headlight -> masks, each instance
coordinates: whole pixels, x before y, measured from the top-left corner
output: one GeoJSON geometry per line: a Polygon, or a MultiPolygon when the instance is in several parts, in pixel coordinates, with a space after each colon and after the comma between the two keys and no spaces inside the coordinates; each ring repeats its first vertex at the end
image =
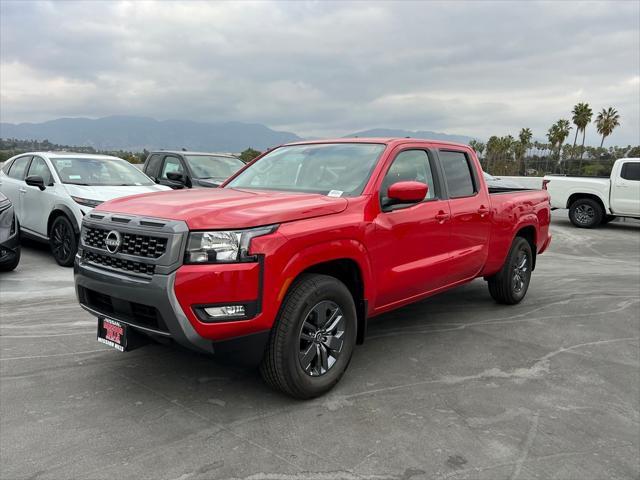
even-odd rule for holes
{"type": "Polygon", "coordinates": [[[277,229],[278,225],[270,225],[272,226],[260,227],[246,230],[228,231],[216,231],[190,232],[185,255],[185,263],[190,264],[213,263],[225,263],[252,260],[248,253],[251,240],[256,237],[266,235],[273,232],[277,229]]]}
{"type": "Polygon", "coordinates": [[[101,201],[89,199],[78,197],[72,196],[71,198],[77,203],[83,206],[85,206],[90,208],[94,208],[104,202],[102,201],[101,201]]]}

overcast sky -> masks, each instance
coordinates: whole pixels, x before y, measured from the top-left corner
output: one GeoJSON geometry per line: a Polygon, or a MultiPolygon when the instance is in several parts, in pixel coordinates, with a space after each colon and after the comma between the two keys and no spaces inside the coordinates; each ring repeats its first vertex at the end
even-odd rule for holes
{"type": "MultiPolygon", "coordinates": [[[[432,130],[486,138],[493,134],[515,134],[525,125],[541,140],[552,122],[569,116],[575,102],[588,101],[596,111],[612,105],[620,112],[622,125],[605,144],[640,144],[640,1],[599,2],[558,1],[538,3],[517,1],[485,2],[277,2],[217,2],[193,1],[180,3],[112,2],[16,2],[1,0],[0,119],[6,122],[41,121],[66,116],[98,117],[115,114],[143,115],[161,119],[257,122],[305,136],[339,135],[374,127],[432,130]]],[[[588,140],[596,141],[595,127],[589,127],[588,140]]]]}

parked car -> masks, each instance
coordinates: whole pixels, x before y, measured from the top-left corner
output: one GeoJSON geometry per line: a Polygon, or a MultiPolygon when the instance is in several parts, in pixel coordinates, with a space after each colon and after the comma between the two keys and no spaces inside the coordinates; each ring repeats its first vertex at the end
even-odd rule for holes
{"type": "Polygon", "coordinates": [[[246,165],[241,160],[231,154],[178,151],[159,151],[150,153],[145,162],[142,170],[157,183],[176,189],[205,187],[212,188],[218,187],[228,178],[246,165]]]}
{"type": "Polygon", "coordinates": [[[14,270],[18,265],[20,261],[20,254],[19,229],[14,209],[10,200],[0,192],[0,272],[4,272],[14,270]]]}
{"type": "Polygon", "coordinates": [[[49,243],[55,260],[62,266],[71,266],[77,250],[81,219],[96,206],[107,200],[124,196],[170,189],[154,184],[146,175],[124,160],[112,156],[59,152],[32,152],[15,156],[8,160],[0,171],[0,191],[10,199],[14,206],[22,235],[49,243]]]}
{"type": "Polygon", "coordinates": [[[236,174],[219,189],[153,194],[103,203],[83,220],[81,247],[74,269],[79,304],[98,319],[99,341],[126,351],[141,334],[176,342],[194,350],[258,362],[266,383],[295,397],[311,398],[333,388],[347,368],[356,343],[364,342],[367,319],[481,277],[488,281],[489,293],[499,303],[516,304],[525,297],[538,256],[549,246],[550,198],[544,190],[520,190],[490,195],[474,150],[464,145],[426,140],[361,138],[295,143],[276,148],[236,174]]]}
{"type": "Polygon", "coordinates": [[[545,176],[543,180],[543,188],[547,190],[551,197],[551,206],[555,209],[569,209],[569,217],[574,226],[581,228],[593,228],[601,224],[607,223],[617,217],[625,217],[640,218],[640,158],[624,158],[617,160],[614,164],[609,178],[560,176],[554,175],[545,176]]]}

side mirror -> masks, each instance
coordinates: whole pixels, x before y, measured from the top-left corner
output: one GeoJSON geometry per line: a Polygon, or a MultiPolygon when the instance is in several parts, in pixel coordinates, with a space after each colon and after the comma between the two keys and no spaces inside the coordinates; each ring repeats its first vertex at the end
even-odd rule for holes
{"type": "Polygon", "coordinates": [[[176,172],[168,172],[166,175],[168,180],[173,183],[172,187],[175,188],[179,189],[184,188],[187,183],[187,180],[184,174],[176,172]]]}
{"type": "Polygon", "coordinates": [[[422,201],[426,197],[428,190],[428,185],[420,182],[412,181],[402,181],[392,184],[388,189],[387,196],[389,199],[387,206],[396,204],[417,203],[422,201]]]}
{"type": "Polygon", "coordinates": [[[42,177],[40,176],[32,175],[34,176],[28,176],[25,180],[26,184],[32,186],[37,187],[42,191],[46,189],[45,183],[42,177]]]}

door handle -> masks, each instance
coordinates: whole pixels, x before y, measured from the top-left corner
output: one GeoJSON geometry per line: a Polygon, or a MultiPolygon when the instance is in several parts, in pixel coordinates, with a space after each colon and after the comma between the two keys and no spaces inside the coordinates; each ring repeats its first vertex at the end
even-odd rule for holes
{"type": "Polygon", "coordinates": [[[625,183],[617,183],[615,186],[617,187],[626,188],[628,185],[625,183]]]}
{"type": "Polygon", "coordinates": [[[481,218],[485,217],[490,211],[489,208],[486,207],[482,205],[477,211],[481,218]]]}
{"type": "Polygon", "coordinates": [[[450,215],[444,212],[445,211],[441,211],[437,214],[435,215],[435,219],[441,224],[443,223],[450,218],[450,215]]]}
{"type": "Polygon", "coordinates": [[[24,193],[26,193],[27,190],[25,188],[21,188],[20,187],[19,192],[24,193]]]}

